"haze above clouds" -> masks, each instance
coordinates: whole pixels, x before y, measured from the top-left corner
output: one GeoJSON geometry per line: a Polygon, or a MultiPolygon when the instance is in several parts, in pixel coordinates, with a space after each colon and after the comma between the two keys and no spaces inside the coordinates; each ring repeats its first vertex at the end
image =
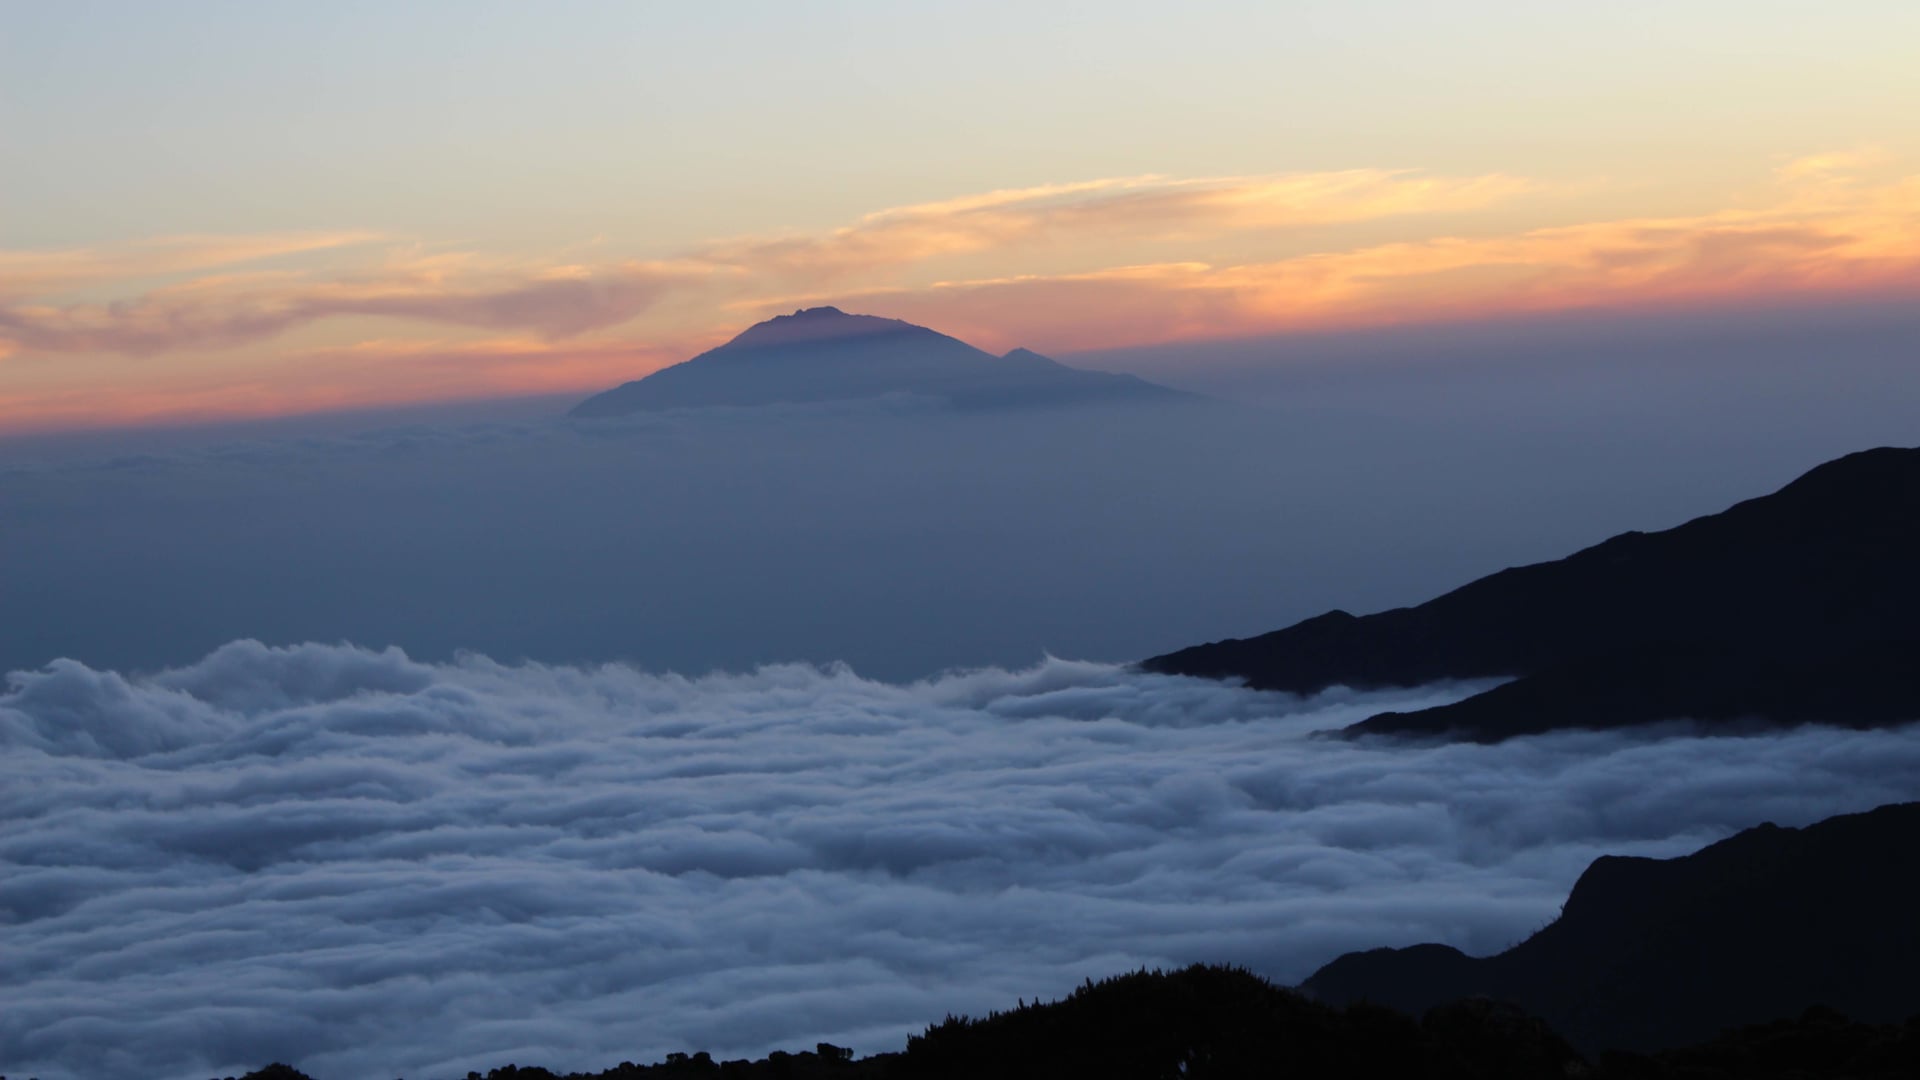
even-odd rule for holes
{"type": "Polygon", "coordinates": [[[1920,322],[1907,307],[1883,306],[1640,318],[1590,316],[1079,357],[1232,400],[1211,409],[1097,408],[955,414],[913,397],[799,408],[693,412],[578,425],[558,419],[569,399],[203,429],[0,441],[0,599],[0,670],[37,667],[58,656],[135,670],[189,662],[235,637],[403,646],[420,658],[445,659],[462,649],[555,662],[615,660],[688,673],[782,661],[847,662],[865,676],[899,680],[961,665],[1023,665],[1053,655],[1121,662],[1214,638],[1258,633],[1336,607],[1358,612],[1417,602],[1503,566],[1558,557],[1627,529],[1661,529],[1774,489],[1823,460],[1873,445],[1915,443],[1920,374],[1911,357],[1920,322]]]}
{"type": "Polygon", "coordinates": [[[420,664],[395,651],[235,642],[193,666],[135,679],[73,663],[16,677],[0,702],[0,926],[0,1062],[48,1080],[188,1080],[290,1059],[318,1076],[453,1076],[510,1062],[596,1068],[703,1047],[725,1057],[828,1040],[874,1053],[950,1011],[979,1012],[1139,965],[1231,960],[1291,982],[1345,949],[1440,939],[1478,952],[1502,948],[1548,920],[1587,861],[1602,853],[1676,854],[1763,819],[1794,825],[1908,796],[1920,755],[1913,733],[1806,730],[1748,738],[1570,735],[1478,747],[1354,743],[1309,736],[1386,706],[1441,702],[1463,688],[1300,700],[1064,660],[896,686],[797,665],[692,680],[623,668],[420,664]]]}

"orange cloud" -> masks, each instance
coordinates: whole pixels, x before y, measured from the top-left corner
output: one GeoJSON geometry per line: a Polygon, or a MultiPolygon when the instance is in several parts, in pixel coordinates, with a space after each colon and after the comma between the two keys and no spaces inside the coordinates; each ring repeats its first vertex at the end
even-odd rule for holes
{"type": "Polygon", "coordinates": [[[108,304],[20,305],[0,308],[0,334],[18,350],[45,352],[108,352],[148,355],[184,349],[224,348],[268,338],[300,325],[337,316],[387,317],[499,330],[524,330],[557,339],[618,325],[649,309],[678,279],[659,267],[629,264],[590,271],[562,270],[486,283],[450,280],[438,271],[409,276],[314,282],[300,279],[263,283],[254,278],[239,278],[239,289],[229,279],[201,279],[108,304]]]}
{"type": "MultiPolygon", "coordinates": [[[[18,302],[0,307],[0,332],[16,352],[114,352],[139,356],[249,344],[330,316],[389,317],[564,338],[629,322],[677,286],[740,288],[793,276],[817,282],[950,256],[1081,238],[1166,238],[1481,208],[1529,188],[1514,177],[1432,177],[1382,168],[1330,173],[1181,181],[1150,176],[1022,188],[880,211],[831,234],[722,241],[677,259],[584,267],[525,267],[465,254],[405,255],[340,279],[315,279],[290,271],[197,277],[103,305],[18,302]]],[[[69,286],[225,267],[257,259],[370,242],[369,232],[158,240],[123,250],[0,254],[0,294],[43,296],[69,286]]]]}
{"type": "Polygon", "coordinates": [[[229,236],[186,236],[159,238],[111,249],[87,248],[46,251],[0,251],[0,296],[44,296],[79,287],[185,273],[246,263],[269,258],[370,244],[380,237],[369,231],[341,231],[229,236]]]}
{"type": "Polygon", "coordinates": [[[1776,177],[1787,182],[1800,182],[1844,177],[1892,161],[1892,156],[1884,147],[1870,146],[1848,151],[1837,151],[1805,156],[1793,160],[1776,170],[1776,177]]]}
{"type": "Polygon", "coordinates": [[[694,256],[758,275],[800,275],[815,280],[957,255],[1088,240],[1188,239],[1243,230],[1340,224],[1400,215],[1454,213],[1481,209],[1532,189],[1528,180],[1497,174],[1463,178],[1426,176],[1403,170],[1350,170],[1338,172],[1181,180],[1147,176],[1011,189],[876,212],[849,226],[816,235],[742,239],[712,244],[694,256]]]}
{"type": "MultiPolygon", "coordinates": [[[[187,349],[218,349],[259,341],[313,321],[340,316],[390,317],[563,338],[618,325],[642,314],[674,287],[743,288],[796,275],[814,281],[926,262],[941,256],[1018,248],[1036,243],[1207,236],[1240,230],[1330,224],[1400,215],[1475,210],[1528,189],[1527,181],[1498,175],[1462,178],[1429,177],[1405,171],[1354,170],[1269,177],[1182,180],[1136,177],[1007,190],[879,211],[848,227],[813,236],[735,240],[710,245],[674,260],[587,266],[529,266],[462,253],[401,253],[380,265],[330,280],[293,272],[206,275],[107,303],[18,302],[0,307],[0,333],[18,350],[46,353],[97,352],[149,355],[187,349]]],[[[0,254],[0,280],[39,298],[73,284],[224,267],[265,257],[368,241],[372,234],[344,233],[277,237],[181,238],[120,250],[0,254]]]]}
{"type": "Polygon", "coordinates": [[[822,301],[874,307],[1000,346],[1019,344],[1062,350],[1268,333],[1293,329],[1444,318],[1621,303],[1682,301],[1780,293],[1876,289],[1920,281],[1920,176],[1880,187],[1788,192],[1776,206],[1687,217],[1621,220],[1538,229],[1507,236],[1432,238],[1229,266],[1184,262],[1110,268],[1072,274],[951,281],[930,286],[782,296],[755,306],[768,311],[822,301]]]}

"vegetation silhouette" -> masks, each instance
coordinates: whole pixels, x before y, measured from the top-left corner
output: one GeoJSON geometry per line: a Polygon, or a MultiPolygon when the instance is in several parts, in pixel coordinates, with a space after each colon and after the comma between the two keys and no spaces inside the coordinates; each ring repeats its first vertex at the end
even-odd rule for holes
{"type": "Polygon", "coordinates": [[[1142,971],[1085,984],[1061,1002],[1032,1005],[976,1020],[950,1017],[910,1042],[893,1076],[934,1078],[1082,1076],[1116,1078],[1225,1077],[1268,1075],[1344,1077],[1405,1076],[1493,1080],[1558,1075],[1578,1059],[1570,1047],[1539,1022],[1493,1002],[1465,1002],[1432,1011],[1422,1022],[1371,1004],[1338,1009],[1276,986],[1241,968],[1195,966],[1174,972],[1142,971]]]}
{"type": "MultiPolygon", "coordinates": [[[[653,1066],[627,1062],[593,1074],[511,1065],[468,1075],[468,1080],[669,1080],[677,1078],[883,1080],[937,1078],[1095,1078],[1099,1080],[1178,1080],[1182,1078],[1299,1078],[1303,1080],[1737,1080],[1909,1080],[1920,1073],[1920,1015],[1902,1024],[1862,1025],[1824,1008],[1808,1010],[1798,1017],[1727,1031],[1700,1045],[1651,1054],[1612,1052],[1582,1059],[1542,1021],[1487,999],[1471,999],[1431,1009],[1420,1020],[1377,1005],[1328,1006],[1274,985],[1238,968],[1196,966],[1177,971],[1141,971],[1087,984],[1060,1002],[1029,1004],[980,1019],[949,1018],[910,1041],[907,1051],[857,1059],[823,1043],[815,1052],[775,1053],[756,1061],[715,1062],[707,1054],[676,1054],[653,1066]]],[[[312,1077],[276,1064],[239,1080],[355,1080],[312,1077]]]]}

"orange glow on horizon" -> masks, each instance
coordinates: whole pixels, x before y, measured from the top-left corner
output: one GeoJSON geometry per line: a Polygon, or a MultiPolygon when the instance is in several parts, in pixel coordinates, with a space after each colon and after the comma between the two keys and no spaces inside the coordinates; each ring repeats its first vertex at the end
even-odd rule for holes
{"type": "Polygon", "coordinates": [[[1575,309],[1667,309],[1920,291],[1920,175],[1896,175],[1886,153],[1871,149],[1804,157],[1775,169],[1765,196],[1686,216],[1631,216],[1512,229],[1489,215],[1515,200],[1542,198],[1540,185],[1501,175],[1450,178],[1387,170],[1195,180],[1142,177],[1005,190],[876,212],[819,234],[723,240],[669,257],[542,260],[379,246],[366,231],[160,240],[116,250],[0,253],[0,433],[196,422],[603,389],[690,357],[765,316],[820,302],[912,320],[997,351],[1020,344],[1046,353],[1429,322],[1461,322],[1575,309]],[[1285,249],[1304,228],[1334,230],[1369,221],[1374,239],[1328,240],[1262,261],[1213,262],[1179,255],[1264,238],[1285,249]],[[1092,264],[1042,273],[1009,272],[1036,258],[1074,260],[1092,264]],[[395,327],[452,327],[446,341],[396,335],[395,327]],[[305,329],[323,323],[336,347],[296,342],[305,329]],[[103,300],[117,282],[142,291],[103,300]],[[1113,253],[1156,256],[1114,262],[1113,253]]]}

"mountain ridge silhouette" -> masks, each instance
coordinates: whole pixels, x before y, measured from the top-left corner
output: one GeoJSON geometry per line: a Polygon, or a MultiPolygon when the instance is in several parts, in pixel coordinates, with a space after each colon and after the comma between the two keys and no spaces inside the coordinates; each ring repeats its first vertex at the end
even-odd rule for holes
{"type": "Polygon", "coordinates": [[[1579,877],[1557,919],[1508,951],[1479,959],[1434,943],[1343,954],[1301,983],[1302,990],[1332,1005],[1368,1002],[1416,1015],[1445,1002],[1480,996],[1508,1002],[1543,1020],[1582,1050],[1658,1051],[1711,1038],[1724,1028],[1800,1015],[1811,1007],[1831,1008],[1863,1022],[1894,1023],[1920,1012],[1920,918],[1920,866],[1905,855],[1920,845],[1920,803],[1903,803],[1831,818],[1799,829],[1763,824],[1673,860],[1602,855],[1579,877]]]}
{"type": "Polygon", "coordinates": [[[1257,688],[1309,694],[1334,685],[1389,688],[1456,679],[1512,679],[1458,703],[1410,713],[1382,713],[1348,728],[1351,733],[1441,736],[1489,741],[1565,728],[1603,728],[1684,719],[1719,729],[1812,722],[1882,727],[1920,718],[1920,619],[1920,559],[1920,449],[1878,448],[1818,465],[1779,490],[1661,532],[1621,534],[1559,560],[1501,570],[1419,605],[1359,617],[1338,609],[1260,636],[1194,646],[1140,662],[1147,671],[1241,680],[1257,688]]]}

